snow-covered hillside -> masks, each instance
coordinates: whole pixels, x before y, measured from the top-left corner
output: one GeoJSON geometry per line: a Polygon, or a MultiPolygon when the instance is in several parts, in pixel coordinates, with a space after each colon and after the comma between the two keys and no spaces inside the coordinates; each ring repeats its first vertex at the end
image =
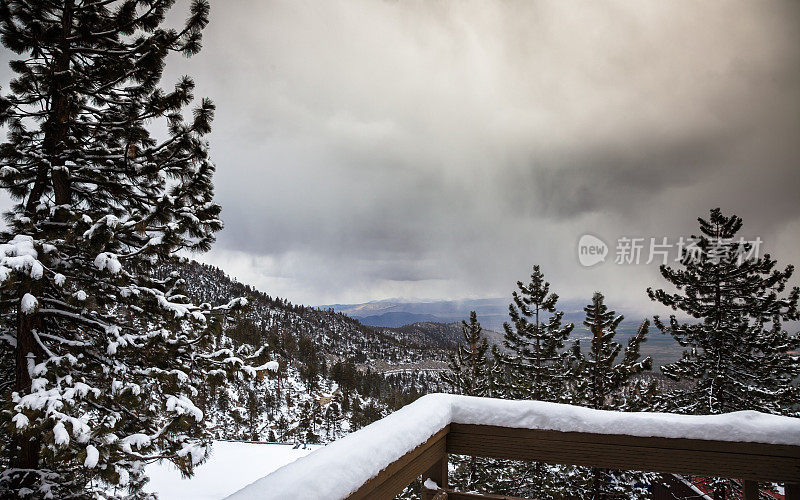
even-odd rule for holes
{"type": "Polygon", "coordinates": [[[160,273],[176,273],[182,278],[182,290],[199,303],[223,303],[237,297],[247,297],[248,308],[228,318],[215,341],[216,348],[227,348],[237,353],[244,344],[263,350],[278,367],[275,371],[262,371],[257,378],[245,379],[210,380],[201,390],[198,398],[208,426],[216,439],[317,443],[326,442],[339,438],[380,418],[427,393],[443,390],[438,376],[450,351],[437,339],[405,332],[367,327],[341,314],[293,304],[279,298],[275,298],[230,278],[218,268],[186,260],[165,266],[160,273]]]}
{"type": "Polygon", "coordinates": [[[430,359],[445,361],[454,343],[439,338],[422,335],[418,332],[406,332],[399,329],[377,328],[363,325],[354,319],[331,309],[321,309],[293,304],[284,299],[274,297],[231,278],[218,268],[192,261],[176,264],[162,268],[163,273],[177,271],[183,280],[186,291],[197,302],[222,303],[238,297],[247,297],[250,304],[249,310],[244,316],[239,333],[252,343],[268,340],[274,346],[280,339],[280,335],[291,334],[297,342],[302,337],[308,337],[324,355],[340,358],[352,358],[358,363],[369,363],[378,360],[396,363],[416,363],[430,359]]]}

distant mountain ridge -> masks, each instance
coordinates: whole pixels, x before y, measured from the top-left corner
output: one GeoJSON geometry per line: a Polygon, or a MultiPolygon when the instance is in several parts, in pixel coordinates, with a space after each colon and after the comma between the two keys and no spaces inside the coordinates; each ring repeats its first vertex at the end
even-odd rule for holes
{"type": "Polygon", "coordinates": [[[432,321],[444,323],[458,322],[468,318],[470,311],[474,310],[478,315],[479,319],[484,327],[497,330],[502,328],[502,323],[507,320],[508,306],[509,300],[502,298],[488,298],[484,299],[471,299],[440,301],[407,301],[403,299],[390,299],[357,304],[336,304],[319,306],[323,309],[330,309],[359,320],[365,324],[372,324],[377,321],[383,322],[382,326],[390,326],[397,327],[418,322],[432,321]]]}
{"type": "MultiPolygon", "coordinates": [[[[400,332],[407,341],[417,343],[429,343],[444,348],[454,348],[460,343],[464,342],[462,334],[462,324],[458,322],[445,323],[441,322],[416,322],[416,323],[405,325],[391,329],[391,331],[400,332]]],[[[495,344],[502,348],[503,334],[483,328],[483,335],[489,341],[490,345],[495,344]]]]}
{"type": "Polygon", "coordinates": [[[429,314],[420,314],[404,312],[387,312],[382,314],[366,316],[357,319],[364,325],[379,327],[387,327],[394,328],[415,323],[428,322],[438,322],[440,319],[436,316],[429,314]]]}
{"type": "MultiPolygon", "coordinates": [[[[486,298],[443,301],[415,301],[404,299],[388,299],[359,304],[337,304],[320,306],[320,309],[329,309],[358,320],[362,324],[391,329],[411,339],[436,343],[445,337],[456,343],[460,342],[460,321],[468,318],[470,311],[474,310],[491,343],[502,344],[503,323],[508,321],[508,308],[511,298],[486,298]]],[[[655,366],[679,360],[683,348],[669,336],[663,335],[651,326],[647,341],[642,348],[643,354],[653,356],[655,366]]],[[[564,311],[563,322],[576,325],[569,342],[580,339],[585,344],[590,335],[583,324],[585,316],[584,308],[586,301],[561,299],[557,309],[564,311]]],[[[649,316],[642,312],[615,307],[611,307],[626,317],[618,329],[618,341],[624,344],[634,335],[642,321],[649,316]]]]}

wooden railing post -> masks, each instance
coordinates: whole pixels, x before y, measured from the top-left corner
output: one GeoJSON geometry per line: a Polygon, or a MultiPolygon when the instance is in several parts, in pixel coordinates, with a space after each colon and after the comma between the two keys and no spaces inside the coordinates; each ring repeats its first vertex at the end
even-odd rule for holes
{"type": "MultiPolygon", "coordinates": [[[[448,488],[448,455],[445,453],[442,457],[427,470],[422,476],[422,482],[429,478],[435,482],[441,488],[448,488]]],[[[422,491],[422,500],[433,500],[435,493],[431,493],[429,489],[427,491],[423,484],[422,491]]]]}
{"type": "Polygon", "coordinates": [[[744,500],[758,500],[759,494],[758,483],[754,481],[748,480],[743,480],[743,486],[744,500]]]}

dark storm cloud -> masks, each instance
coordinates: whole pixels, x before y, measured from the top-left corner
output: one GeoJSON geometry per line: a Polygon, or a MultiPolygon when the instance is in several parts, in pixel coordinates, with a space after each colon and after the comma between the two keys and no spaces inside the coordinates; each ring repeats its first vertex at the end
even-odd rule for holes
{"type": "Polygon", "coordinates": [[[388,2],[355,0],[327,2],[216,2],[201,55],[187,61],[176,61],[170,71],[194,74],[200,95],[211,95],[219,105],[211,149],[218,165],[217,188],[227,226],[209,260],[275,293],[308,303],[359,301],[390,296],[448,297],[506,295],[533,263],[541,263],[564,297],[584,296],[600,287],[617,300],[641,302],[643,289],[657,277],[654,266],[579,268],[574,243],[587,230],[612,241],[622,234],[677,235],[695,231],[695,218],[717,204],[742,215],[751,234],[761,235],[783,262],[799,262],[800,207],[797,198],[800,145],[800,20],[797,3],[703,2],[388,2]]]}
{"type": "Polygon", "coordinates": [[[736,142],[736,136],[720,137],[702,135],[698,137],[687,137],[680,140],[639,141],[634,148],[628,146],[600,146],[590,150],[574,149],[554,152],[531,159],[529,168],[512,170],[507,173],[504,189],[510,196],[508,201],[516,207],[523,207],[528,214],[558,219],[572,218],[584,213],[605,210],[623,213],[633,206],[645,206],[657,195],[667,189],[691,185],[709,175],[725,161],[726,153],[736,142]]]}

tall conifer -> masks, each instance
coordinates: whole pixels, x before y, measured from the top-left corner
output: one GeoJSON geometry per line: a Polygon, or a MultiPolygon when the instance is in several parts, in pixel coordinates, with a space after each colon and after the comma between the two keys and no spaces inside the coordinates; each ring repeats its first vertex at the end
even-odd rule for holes
{"type": "MultiPolygon", "coordinates": [[[[529,283],[517,282],[517,290],[512,293],[513,302],[509,306],[509,322],[504,323],[504,351],[495,347],[492,352],[496,362],[493,369],[492,388],[493,395],[513,399],[531,399],[553,402],[569,402],[571,392],[567,390],[571,384],[567,353],[564,345],[574,327],[571,323],[563,325],[563,312],[557,309],[558,295],[550,291],[550,286],[539,266],[534,265],[529,283]]],[[[569,482],[564,480],[574,471],[571,467],[545,464],[538,462],[503,462],[498,463],[508,472],[497,471],[495,483],[498,491],[510,494],[544,498],[562,498],[569,490],[569,482]]]]}
{"type": "Polygon", "coordinates": [[[742,225],[742,219],[734,215],[726,216],[718,208],[711,210],[709,219],[699,218],[700,237],[691,237],[695,244],[684,250],[679,268],[661,266],[662,276],[678,290],[674,293],[660,290],[647,289],[650,298],[685,314],[693,320],[680,322],[673,314],[665,324],[657,316],[654,323],[663,332],[670,334],[686,349],[678,362],[662,367],[662,371],[673,379],[690,381],[691,385],[672,392],[664,400],[664,409],[695,414],[713,414],[749,409],[779,414],[798,414],[797,402],[800,395],[796,382],[800,372],[800,360],[796,353],[800,347],[800,335],[787,333],[784,322],[797,320],[800,289],[794,287],[786,293],[786,285],[795,270],[791,264],[781,271],[768,253],[759,257],[752,243],[736,237],[742,225]]]}
{"type": "Polygon", "coordinates": [[[479,322],[475,311],[470,311],[470,323],[462,320],[462,336],[463,342],[459,343],[456,353],[452,355],[448,364],[449,372],[445,372],[442,376],[444,382],[450,385],[454,393],[475,396],[486,396],[489,388],[489,363],[487,358],[488,342],[486,338],[482,336],[482,328],[479,322]]]}
{"type": "Polygon", "coordinates": [[[567,379],[563,351],[564,344],[574,327],[572,324],[562,325],[563,312],[557,310],[558,295],[550,292],[550,286],[537,264],[533,269],[529,283],[517,282],[518,291],[512,292],[513,303],[509,305],[509,315],[511,322],[504,323],[504,343],[507,352],[496,350],[495,355],[500,366],[505,372],[505,384],[501,389],[505,397],[521,399],[533,399],[545,401],[564,401],[567,379]]]}
{"type": "MultiPolygon", "coordinates": [[[[456,353],[452,355],[448,365],[449,371],[442,375],[443,381],[448,384],[453,393],[474,396],[486,396],[489,389],[490,368],[487,353],[489,348],[487,339],[482,336],[482,327],[478,321],[476,312],[471,310],[469,323],[462,320],[462,336],[463,342],[459,343],[456,353]]],[[[493,478],[489,474],[493,461],[489,459],[479,459],[475,457],[453,457],[452,462],[454,466],[453,482],[468,490],[474,490],[476,486],[490,484],[493,478]]]]}
{"type": "Polygon", "coordinates": [[[0,146],[0,186],[17,202],[5,216],[8,228],[0,235],[0,348],[6,361],[0,370],[4,456],[0,486],[3,495],[45,497],[136,492],[144,484],[143,465],[159,457],[171,461],[187,475],[204,456],[208,436],[196,398],[209,373],[220,375],[245,363],[227,348],[206,353],[220,325],[214,316],[242,301],[216,307],[191,304],[182,290],[180,276],[174,272],[158,278],[155,271],[179,251],[207,251],[221,226],[219,205],[213,202],[212,166],[206,139],[215,106],[205,98],[185,117],[185,109],[193,100],[193,80],[182,76],[170,91],[158,87],[168,54],[194,55],[200,48],[201,32],[208,20],[209,4],[204,0],[193,0],[185,24],[176,30],[163,25],[174,0],[49,1],[13,0],[0,3],[0,31],[3,45],[19,57],[10,64],[15,75],[0,103],[0,123],[8,129],[8,140],[0,146]],[[154,124],[163,124],[163,133],[151,134],[154,124]]]}
{"type": "MultiPolygon", "coordinates": [[[[621,359],[617,360],[624,347],[614,340],[618,326],[624,318],[606,307],[604,297],[599,291],[593,295],[592,303],[585,307],[586,318],[584,323],[591,335],[591,345],[588,353],[584,354],[578,339],[571,348],[575,375],[573,390],[575,402],[595,409],[608,410],[616,410],[622,407],[626,389],[634,376],[652,368],[652,361],[650,357],[641,358],[640,350],[641,344],[645,342],[649,327],[649,321],[645,320],[638,329],[636,335],[630,338],[621,359]]],[[[611,471],[594,467],[583,486],[575,486],[585,490],[584,497],[596,499],[625,497],[630,498],[643,498],[649,495],[645,488],[646,476],[639,473],[624,471],[611,471]]]]}
{"type": "MultiPolygon", "coordinates": [[[[708,219],[699,218],[700,236],[692,236],[682,253],[679,268],[661,265],[661,274],[678,292],[648,289],[648,297],[693,318],[682,322],[673,314],[665,324],[657,316],[654,323],[662,332],[670,334],[686,349],[678,362],[662,367],[664,374],[673,379],[688,381],[689,385],[669,392],[661,400],[661,408],[671,411],[694,414],[715,414],[750,409],[779,414],[800,415],[797,403],[800,393],[797,382],[800,372],[800,359],[796,354],[800,346],[800,334],[789,334],[783,326],[785,322],[797,320],[800,291],[796,286],[786,293],[786,285],[795,270],[791,264],[781,271],[769,254],[758,256],[760,249],[738,236],[743,220],[735,215],[725,216],[719,208],[711,209],[708,219]]],[[[729,480],[717,479],[713,483],[716,499],[739,487],[729,480]]]]}

